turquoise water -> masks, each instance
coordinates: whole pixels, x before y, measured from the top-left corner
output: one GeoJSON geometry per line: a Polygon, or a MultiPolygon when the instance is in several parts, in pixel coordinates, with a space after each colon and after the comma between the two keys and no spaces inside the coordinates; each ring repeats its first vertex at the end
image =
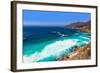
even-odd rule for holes
{"type": "Polygon", "coordinates": [[[91,40],[91,35],[87,33],[81,32],[76,32],[78,33],[74,33],[72,37],[72,35],[70,36],[63,36],[65,37],[59,36],[58,38],[52,39],[53,38],[48,39],[44,39],[40,38],[42,39],[38,41],[35,41],[31,39],[31,40],[32,41],[28,40],[28,43],[24,43],[23,46],[24,49],[22,50],[24,51],[23,54],[23,61],[26,62],[30,62],[28,63],[33,62],[42,62],[53,61],[57,61],[57,59],[64,56],[65,55],[69,54],[69,53],[74,51],[75,48],[73,47],[78,46],[83,46],[90,42],[91,40]]]}

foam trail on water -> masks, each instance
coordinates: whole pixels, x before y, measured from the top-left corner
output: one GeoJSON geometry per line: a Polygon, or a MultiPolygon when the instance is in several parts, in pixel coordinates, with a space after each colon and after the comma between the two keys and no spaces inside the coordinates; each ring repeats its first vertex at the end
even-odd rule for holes
{"type": "Polygon", "coordinates": [[[79,36],[84,39],[89,40],[90,38],[82,36],[79,36]]]}

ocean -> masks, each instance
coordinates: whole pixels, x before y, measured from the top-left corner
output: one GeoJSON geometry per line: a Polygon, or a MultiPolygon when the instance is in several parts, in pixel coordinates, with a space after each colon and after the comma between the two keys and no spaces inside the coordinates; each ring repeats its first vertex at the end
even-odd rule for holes
{"type": "Polygon", "coordinates": [[[57,58],[63,57],[63,56],[68,54],[74,51],[75,48],[73,47],[78,46],[83,46],[90,42],[91,40],[91,35],[89,33],[81,32],[81,31],[77,29],[73,29],[62,27],[48,27],[32,26],[34,27],[30,26],[32,27],[28,26],[23,26],[23,62],[26,62],[24,63],[29,62],[27,63],[36,62],[43,62],[56,61],[59,59],[57,58]]]}

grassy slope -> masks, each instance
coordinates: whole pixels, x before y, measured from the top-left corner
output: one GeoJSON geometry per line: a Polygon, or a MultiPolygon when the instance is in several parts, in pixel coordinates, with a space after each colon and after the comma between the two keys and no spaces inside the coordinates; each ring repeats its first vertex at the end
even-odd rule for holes
{"type": "Polygon", "coordinates": [[[81,49],[77,51],[78,53],[77,54],[70,58],[68,59],[73,60],[81,60],[86,59],[90,59],[91,53],[90,44],[89,44],[85,46],[81,49]]]}

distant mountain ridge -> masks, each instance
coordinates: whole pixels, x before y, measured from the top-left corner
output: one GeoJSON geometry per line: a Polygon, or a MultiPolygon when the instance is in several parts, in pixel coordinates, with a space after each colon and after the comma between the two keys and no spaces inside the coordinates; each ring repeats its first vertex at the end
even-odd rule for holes
{"type": "Polygon", "coordinates": [[[77,29],[81,30],[82,31],[90,33],[91,31],[91,21],[90,20],[86,22],[76,22],[65,26],[66,28],[77,29]]]}

